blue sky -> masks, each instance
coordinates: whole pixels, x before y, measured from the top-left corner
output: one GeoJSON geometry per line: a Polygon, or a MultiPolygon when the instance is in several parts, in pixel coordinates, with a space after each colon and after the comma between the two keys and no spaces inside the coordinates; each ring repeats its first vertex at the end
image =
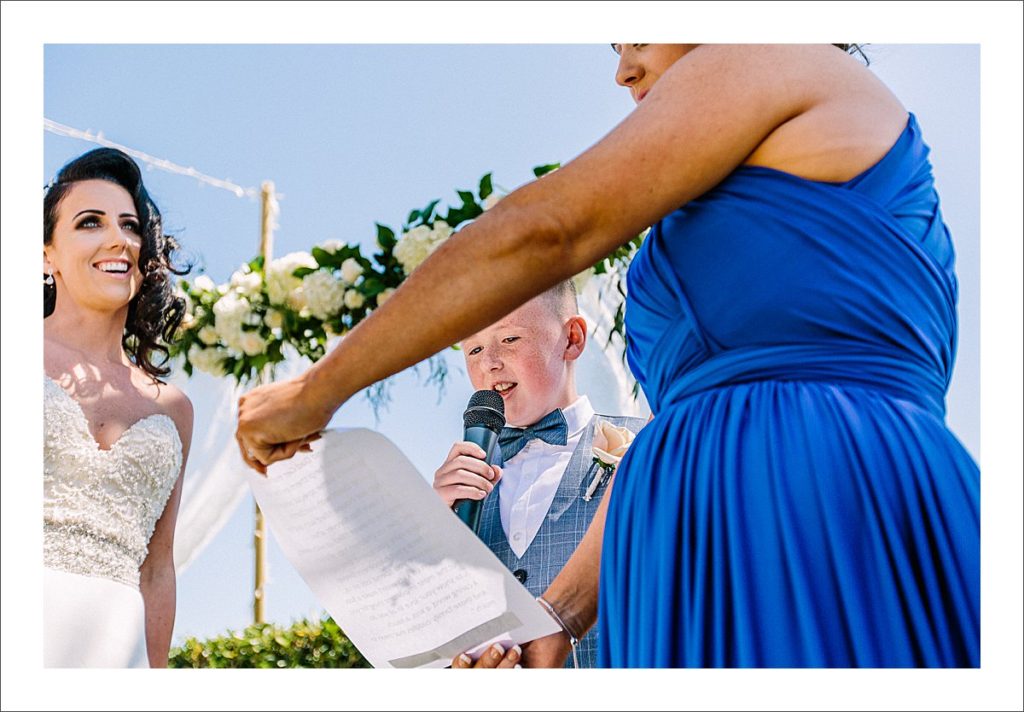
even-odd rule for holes
{"type": "MultiPolygon", "coordinates": [[[[496,184],[510,189],[530,179],[533,165],[570,159],[602,136],[631,111],[632,101],[612,80],[616,59],[603,40],[608,31],[592,32],[583,44],[193,45],[149,44],[96,2],[103,31],[85,31],[89,21],[63,25],[23,51],[38,80],[27,103],[28,123],[8,123],[10,56],[5,52],[5,152],[19,141],[11,126],[38,125],[40,115],[77,128],[103,132],[106,138],[247,187],[271,179],[283,196],[274,252],[279,256],[329,239],[370,243],[375,220],[397,228],[410,209],[436,198],[455,200],[454,189],[471,187],[484,172],[493,171],[496,184]],[[144,42],[131,45],[75,45],[82,42],[144,42]]],[[[979,186],[986,184],[990,201],[998,183],[979,173],[982,57],[995,57],[996,45],[958,44],[918,46],[878,43],[868,48],[873,70],[918,117],[930,146],[944,213],[957,246],[961,297],[960,351],[947,404],[949,425],[977,458],[981,452],[980,371],[981,215],[979,186]]],[[[153,170],[145,177],[166,221],[216,282],[257,252],[259,204],[183,177],[153,170]]],[[[180,575],[175,642],[190,634],[207,636],[246,625],[251,615],[251,502],[246,500],[194,564],[180,575]]],[[[471,390],[464,376],[454,369],[444,398],[409,374],[396,378],[393,404],[378,423],[362,399],[341,409],[335,425],[375,427],[395,442],[428,477],[460,432],[460,415],[471,390]]],[[[284,12],[278,34],[273,19],[261,18],[245,39],[332,42],[340,41],[417,42],[448,38],[509,42],[494,34],[493,26],[523,18],[491,16],[489,34],[431,32],[462,6],[446,6],[397,33],[347,28],[300,27],[284,12]]],[[[268,619],[282,623],[320,611],[304,585],[271,544],[268,619]]],[[[65,161],[93,147],[88,143],[47,133],[32,143],[18,179],[37,175],[41,187],[65,161]]],[[[891,40],[972,42],[978,31],[892,32],[889,27],[911,27],[892,3],[876,23],[891,40]]],[[[216,23],[232,17],[229,12],[183,31],[189,13],[150,20],[172,26],[182,41],[222,41],[216,23]]],[[[1019,443],[1019,406],[1011,419],[986,417],[986,456],[1009,440],[1019,443]]],[[[1019,321],[1018,316],[993,331],[1008,331],[1017,360],[991,369],[1020,399],[1019,376],[1019,321]]],[[[1015,274],[986,281],[986,300],[1020,305],[1019,246],[1015,274]]],[[[557,13],[540,32],[518,32],[515,37],[557,43],[559,17],[566,35],[579,42],[579,33],[557,13]]],[[[1019,217],[986,213],[986,225],[1019,244],[1019,217]]],[[[197,434],[217,417],[201,389],[196,390],[197,434]]],[[[1009,139],[1019,121],[998,135],[1019,169],[1020,143],[1009,139]]],[[[859,9],[857,21],[847,15],[849,30],[867,37],[871,16],[859,9]]],[[[1019,468],[1001,474],[1015,479],[1006,501],[1019,501],[1019,468]]],[[[1018,521],[1008,538],[1019,542],[1019,506],[997,521],[1018,521]]],[[[9,159],[5,159],[4,214],[10,204],[9,159]]],[[[4,270],[4,307],[11,306],[9,270],[4,270]]],[[[4,242],[4,265],[13,265],[9,241],[4,242]]],[[[8,353],[5,349],[5,389],[10,387],[8,353]]],[[[972,28],[975,16],[965,15],[960,25],[972,28]]],[[[1019,54],[1015,78],[1004,84],[1019,87],[1019,54]]],[[[4,497],[10,492],[6,459],[4,497]]],[[[636,26],[635,9],[624,24],[636,26]]]]}

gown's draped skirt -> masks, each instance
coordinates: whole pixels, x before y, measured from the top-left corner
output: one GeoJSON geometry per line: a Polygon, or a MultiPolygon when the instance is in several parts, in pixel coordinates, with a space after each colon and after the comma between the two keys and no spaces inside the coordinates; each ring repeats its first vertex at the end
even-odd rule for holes
{"type": "Polygon", "coordinates": [[[617,475],[601,566],[601,638],[607,641],[605,665],[640,667],[732,666],[977,666],[978,566],[955,567],[957,562],[976,563],[978,544],[977,469],[939,419],[916,405],[861,388],[810,382],[763,381],[703,392],[659,414],[634,443],[617,475]],[[929,464],[939,457],[958,467],[935,469],[929,464]]]}

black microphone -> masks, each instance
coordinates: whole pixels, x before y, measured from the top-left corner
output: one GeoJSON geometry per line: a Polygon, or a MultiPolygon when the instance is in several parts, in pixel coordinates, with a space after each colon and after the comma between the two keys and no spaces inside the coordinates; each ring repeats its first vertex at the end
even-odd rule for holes
{"type": "MultiPolygon", "coordinates": [[[[504,405],[503,398],[494,390],[480,390],[473,394],[464,413],[464,440],[478,445],[485,453],[483,460],[490,466],[500,451],[499,434],[505,424],[504,405]]],[[[462,499],[456,501],[453,508],[460,520],[467,524],[474,532],[478,532],[483,500],[462,499]]]]}

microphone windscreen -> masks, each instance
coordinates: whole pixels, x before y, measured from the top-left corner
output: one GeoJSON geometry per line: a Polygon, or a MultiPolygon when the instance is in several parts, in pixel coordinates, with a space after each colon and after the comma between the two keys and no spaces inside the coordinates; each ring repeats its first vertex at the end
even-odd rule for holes
{"type": "Polygon", "coordinates": [[[464,415],[464,427],[468,428],[480,425],[498,431],[505,425],[504,402],[501,396],[493,390],[479,390],[472,395],[464,415]]]}

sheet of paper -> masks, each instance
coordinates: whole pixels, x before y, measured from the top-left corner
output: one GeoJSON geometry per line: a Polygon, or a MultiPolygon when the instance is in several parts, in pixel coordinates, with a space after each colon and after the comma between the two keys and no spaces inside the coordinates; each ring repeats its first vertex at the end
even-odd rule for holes
{"type": "Polygon", "coordinates": [[[367,429],[327,430],[312,450],[270,467],[266,478],[250,471],[249,484],[281,549],[325,608],[375,668],[445,667],[460,652],[481,650],[482,646],[498,640],[509,646],[556,632],[559,627],[484,544],[450,511],[406,457],[384,436],[367,429]]]}

